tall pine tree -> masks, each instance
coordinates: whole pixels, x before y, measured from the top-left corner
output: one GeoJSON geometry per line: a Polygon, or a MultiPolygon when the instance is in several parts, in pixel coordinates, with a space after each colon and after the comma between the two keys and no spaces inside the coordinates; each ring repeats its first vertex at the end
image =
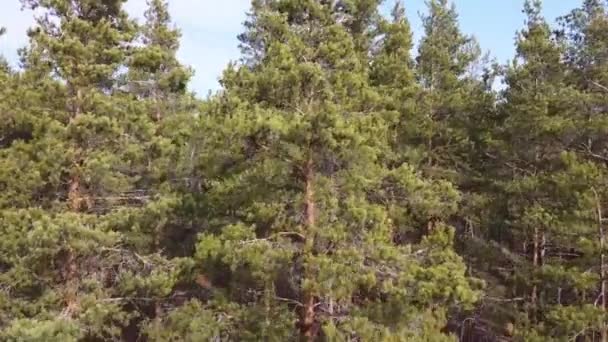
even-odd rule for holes
{"type": "MultiPolygon", "coordinates": [[[[281,0],[264,2],[255,0],[242,39],[245,63],[229,67],[222,81],[225,89],[218,99],[218,104],[203,121],[205,151],[200,164],[209,220],[197,246],[197,258],[202,266],[200,280],[211,292],[211,301],[195,301],[168,316],[161,325],[152,329],[157,340],[180,336],[245,340],[312,340],[325,339],[400,340],[418,338],[436,341],[452,339],[441,333],[447,311],[457,304],[468,305],[475,301],[477,294],[471,287],[462,262],[452,249],[453,231],[441,222],[457,208],[459,194],[450,183],[425,179],[409,164],[386,166],[387,156],[391,155],[391,133],[396,114],[383,109],[382,96],[370,84],[369,63],[362,63],[358,32],[372,30],[368,27],[354,32],[351,22],[372,23],[376,11],[354,11],[350,20],[342,22],[343,4],[334,2],[281,0]],[[215,328],[207,333],[196,328],[202,321],[215,328]],[[433,230],[421,238],[429,221],[434,221],[433,230]],[[187,318],[190,323],[186,325],[177,322],[187,318]]],[[[344,3],[357,9],[359,1],[344,3]]]]}
{"type": "Polygon", "coordinates": [[[2,323],[1,339],[12,341],[63,341],[131,338],[138,335],[138,322],[156,313],[148,313],[149,301],[169,295],[176,281],[177,262],[169,261],[156,251],[141,249],[139,244],[146,226],[158,224],[140,213],[154,197],[146,180],[155,166],[150,161],[151,148],[154,144],[154,125],[143,106],[130,95],[118,92],[119,76],[125,65],[136,27],[122,8],[123,1],[25,0],[23,5],[41,11],[34,28],[29,31],[30,45],[22,52],[23,72],[14,76],[15,86],[3,93],[2,110],[10,119],[10,139],[4,141],[0,150],[2,167],[0,175],[1,198],[0,225],[3,238],[0,244],[1,283],[5,289],[0,300],[2,323]]]}
{"type": "Polygon", "coordinates": [[[471,72],[471,68],[480,61],[480,48],[473,38],[462,33],[458,25],[458,15],[454,4],[446,0],[427,0],[428,12],[423,18],[424,35],[419,45],[416,67],[416,73],[423,90],[418,106],[418,115],[423,123],[413,143],[419,144],[422,152],[422,160],[429,172],[458,181],[457,176],[454,171],[467,169],[467,152],[472,148],[469,139],[469,126],[473,120],[476,102],[485,91],[471,72]]]}
{"type": "Polygon", "coordinates": [[[526,27],[518,34],[516,58],[506,71],[505,81],[507,86],[496,123],[489,154],[497,161],[496,168],[491,174],[496,186],[493,191],[501,199],[492,205],[497,216],[494,220],[503,230],[500,240],[509,244],[514,255],[522,255],[526,258],[510,257],[511,274],[506,278],[511,297],[520,297],[525,300],[513,302],[513,315],[518,322],[517,328],[521,338],[532,341],[551,340],[583,330],[598,328],[597,323],[601,313],[588,302],[587,293],[595,292],[598,284],[597,273],[587,271],[595,262],[593,247],[597,240],[593,189],[600,184],[602,171],[570,151],[576,144],[578,127],[577,108],[579,94],[568,82],[569,72],[563,58],[565,50],[561,40],[554,36],[550,27],[541,14],[541,1],[525,1],[526,27]]]}
{"type": "Polygon", "coordinates": [[[172,23],[168,3],[163,0],[147,0],[148,7],[145,13],[145,23],[140,29],[139,39],[141,44],[130,57],[128,65],[129,73],[127,80],[129,92],[136,95],[141,99],[150,100],[155,119],[160,122],[163,114],[166,115],[171,112],[175,113],[180,108],[176,102],[186,93],[186,87],[192,73],[189,69],[183,66],[177,59],[177,53],[180,44],[179,40],[181,36],[179,30],[171,27],[172,23]],[[163,104],[172,106],[164,109],[163,104]]]}

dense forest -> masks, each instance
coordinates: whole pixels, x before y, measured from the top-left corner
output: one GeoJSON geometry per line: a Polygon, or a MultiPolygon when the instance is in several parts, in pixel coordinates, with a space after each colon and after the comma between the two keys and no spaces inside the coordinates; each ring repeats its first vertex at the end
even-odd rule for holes
{"type": "Polygon", "coordinates": [[[227,65],[221,77],[221,89],[201,99],[188,89],[193,70],[176,59],[181,34],[171,20],[167,0],[149,0],[144,20],[134,20],[123,7],[126,0],[20,0],[24,8],[35,9],[36,19],[17,66],[0,61],[0,341],[30,342],[79,341],[569,341],[608,342],[608,1],[585,0],[559,18],[543,18],[541,0],[527,0],[522,7],[526,18],[516,36],[516,57],[506,65],[493,62],[472,36],[460,30],[456,7],[449,0],[427,0],[421,41],[414,42],[404,6],[398,1],[389,16],[382,13],[383,0],[253,0],[240,38],[241,58],[227,65]]]}

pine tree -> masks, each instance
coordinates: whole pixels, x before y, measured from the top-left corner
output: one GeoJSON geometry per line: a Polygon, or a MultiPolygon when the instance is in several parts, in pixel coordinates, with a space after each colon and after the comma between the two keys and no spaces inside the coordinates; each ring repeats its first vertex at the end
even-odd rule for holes
{"type": "Polygon", "coordinates": [[[130,95],[118,92],[118,75],[125,65],[136,28],[122,8],[123,1],[26,0],[23,5],[43,11],[30,33],[30,46],[21,53],[24,71],[13,76],[14,87],[3,90],[2,111],[8,113],[10,137],[0,148],[0,186],[3,191],[0,201],[0,230],[4,238],[0,244],[1,282],[4,290],[0,302],[0,339],[14,341],[94,340],[99,339],[115,340],[139,334],[137,324],[149,315],[145,308],[151,299],[168,297],[177,281],[180,260],[168,260],[155,251],[138,249],[145,226],[159,224],[145,213],[154,210],[148,205],[154,194],[141,187],[143,181],[156,165],[150,165],[151,148],[154,144],[154,125],[143,106],[130,95]]]}
{"type": "MultiPolygon", "coordinates": [[[[566,48],[565,60],[569,68],[569,82],[579,93],[576,103],[576,111],[572,116],[576,121],[575,137],[570,147],[571,151],[590,164],[589,168],[595,170],[597,178],[589,181],[588,187],[592,188],[593,196],[589,195],[588,207],[594,208],[594,214],[596,230],[594,236],[587,237],[592,247],[587,249],[583,261],[593,268],[598,265],[596,275],[598,279],[596,286],[598,299],[593,303],[584,319],[577,320],[578,325],[587,331],[588,335],[597,334],[601,341],[608,341],[608,325],[606,318],[607,303],[606,298],[607,287],[606,276],[607,271],[605,246],[606,244],[604,215],[606,199],[606,185],[604,181],[606,169],[606,141],[608,104],[606,100],[608,76],[607,50],[608,46],[608,5],[605,1],[585,0],[580,8],[575,9],[569,14],[561,18],[566,48]]],[[[568,316],[562,314],[561,319],[566,320],[568,316]]]]}
{"type": "MultiPolygon", "coordinates": [[[[73,164],[71,168],[68,194],[69,206],[74,212],[85,211],[90,206],[96,191],[92,189],[89,194],[84,179],[87,160],[87,139],[86,132],[78,133],[78,125],[103,125],[107,118],[102,115],[94,115],[92,109],[100,105],[101,95],[112,91],[115,85],[115,75],[123,64],[126,56],[125,45],[133,39],[134,27],[121,7],[122,1],[111,1],[97,4],[89,1],[70,2],[66,1],[53,2],[33,0],[26,0],[23,4],[32,8],[42,7],[49,10],[50,14],[62,21],[60,27],[42,16],[38,21],[38,26],[30,32],[31,44],[25,64],[32,69],[39,66],[65,82],[65,96],[57,101],[65,102],[64,116],[57,119],[74,127],[73,164]]],[[[100,186],[102,182],[96,182],[90,186],[100,186]]],[[[115,179],[116,182],[127,181],[115,179]]]]}
{"type": "Polygon", "coordinates": [[[337,14],[347,30],[352,37],[355,45],[355,50],[359,53],[359,57],[363,63],[367,63],[369,59],[369,52],[374,43],[374,39],[377,35],[377,30],[382,18],[378,11],[379,7],[386,2],[383,0],[357,0],[353,1],[340,1],[336,2],[336,9],[337,14]]]}
{"type": "Polygon", "coordinates": [[[608,92],[608,63],[607,59],[608,39],[606,32],[608,28],[608,6],[605,2],[597,0],[586,0],[582,7],[574,10],[568,15],[561,18],[565,34],[567,47],[566,60],[571,71],[570,76],[570,82],[581,92],[579,113],[581,122],[587,122],[581,129],[579,152],[594,161],[604,163],[606,141],[603,137],[606,125],[604,113],[608,112],[608,102],[605,97],[608,92]]]}
{"type": "Polygon", "coordinates": [[[167,0],[150,0],[141,26],[123,11],[124,0],[20,0],[28,8],[37,10],[36,24],[29,32],[29,45],[21,51],[21,68],[14,69],[0,57],[0,341],[136,341],[276,340],[455,341],[454,331],[463,342],[499,338],[527,341],[608,341],[607,229],[608,177],[608,4],[602,0],[587,0],[560,19],[561,28],[555,31],[541,14],[541,0],[525,1],[526,25],[517,35],[515,60],[491,71],[474,39],[461,32],[455,7],[447,0],[430,0],[416,60],[412,59],[412,32],[401,2],[397,2],[389,18],[380,15],[381,0],[253,0],[241,40],[242,58],[224,71],[221,91],[200,102],[186,88],[192,72],[177,60],[180,32],[172,24],[167,0]],[[493,75],[501,71],[506,86],[499,94],[492,91],[493,75]]]}
{"type": "Polygon", "coordinates": [[[413,47],[412,36],[410,25],[405,14],[405,10],[401,2],[396,2],[391,14],[391,21],[385,20],[381,21],[378,32],[382,38],[378,43],[372,59],[370,74],[370,81],[372,86],[376,87],[379,94],[383,97],[384,109],[398,112],[397,120],[394,130],[394,148],[398,155],[395,159],[404,159],[404,155],[410,157],[406,160],[415,161],[416,157],[411,157],[410,149],[416,151],[416,147],[411,141],[423,124],[417,121],[416,108],[416,102],[420,89],[416,81],[414,71],[414,62],[411,55],[411,51],[413,47]]]}
{"type": "Polygon", "coordinates": [[[189,168],[179,162],[182,154],[191,154],[188,144],[191,134],[193,120],[199,103],[187,89],[187,85],[192,75],[192,71],[178,60],[177,55],[180,44],[181,32],[173,27],[168,2],[161,0],[148,0],[144,24],[138,27],[137,44],[130,53],[127,60],[128,73],[118,82],[123,83],[121,89],[126,95],[134,96],[146,110],[154,121],[154,134],[150,141],[148,163],[152,166],[147,174],[139,182],[139,187],[156,193],[155,213],[149,213],[151,222],[158,219],[158,223],[149,225],[150,231],[140,232],[147,236],[148,250],[165,250],[168,255],[188,255],[181,250],[187,242],[174,240],[185,237],[180,235],[187,229],[184,223],[186,219],[178,217],[177,211],[181,210],[181,201],[190,188],[184,188],[184,180],[190,178],[189,168]]]}
{"type": "Polygon", "coordinates": [[[598,311],[585,301],[585,293],[596,291],[597,282],[596,275],[585,271],[588,259],[572,257],[594,243],[598,225],[593,223],[594,214],[592,190],[601,178],[602,171],[571,152],[576,141],[577,121],[575,116],[579,93],[568,84],[568,69],[563,61],[564,45],[554,37],[551,28],[541,15],[541,1],[526,1],[524,12],[527,16],[526,27],[518,35],[516,60],[507,69],[505,79],[507,86],[500,110],[502,119],[498,116],[493,137],[492,157],[499,162],[493,176],[497,186],[494,191],[506,205],[493,205],[498,215],[494,222],[504,221],[503,243],[508,241],[515,254],[526,255],[524,260],[512,258],[513,272],[507,281],[513,296],[522,296],[526,300],[514,310],[521,310],[527,315],[518,322],[519,332],[526,340],[549,340],[589,328],[598,317],[598,311]]]}
{"type": "MultiPolygon", "coordinates": [[[[2,90],[0,99],[4,100],[0,103],[3,106],[2,113],[8,113],[8,107],[6,107],[4,99],[7,95],[6,93],[10,90],[14,83],[13,71],[11,70],[10,66],[4,56],[0,55],[0,86],[2,90]]],[[[9,115],[5,114],[4,120],[0,125],[0,146],[4,147],[9,144],[14,138],[10,137],[19,130],[14,128],[15,124],[9,115]]],[[[6,29],[0,26],[0,39],[5,33],[6,29]]]]}
{"type": "Polygon", "coordinates": [[[456,176],[451,172],[468,167],[466,151],[471,149],[468,127],[472,120],[469,115],[478,104],[474,102],[485,90],[469,71],[479,60],[481,53],[478,45],[474,38],[464,35],[458,27],[458,16],[454,3],[450,4],[448,0],[427,0],[428,14],[423,17],[424,35],[418,49],[416,73],[423,90],[418,110],[421,123],[417,139],[422,149],[422,159],[429,171],[442,176],[456,176]]]}
{"type": "MultiPolygon", "coordinates": [[[[218,99],[219,103],[203,121],[205,144],[201,165],[206,194],[205,209],[209,214],[206,231],[201,235],[196,254],[202,269],[199,281],[212,291],[212,300],[204,302],[193,301],[169,315],[161,324],[151,327],[151,333],[157,341],[176,336],[224,338],[238,340],[316,340],[320,339],[405,340],[415,338],[437,341],[452,339],[439,331],[445,324],[445,316],[455,303],[470,304],[478,297],[465,274],[464,264],[452,249],[453,231],[441,222],[457,207],[459,195],[450,183],[425,179],[411,165],[403,164],[389,168],[384,162],[391,151],[389,132],[394,115],[382,109],[381,95],[369,84],[369,64],[361,62],[357,37],[336,13],[340,11],[333,2],[283,0],[268,2],[254,1],[246,33],[241,36],[246,64],[229,67],[222,81],[225,89],[218,99]],[[195,327],[204,323],[213,325],[213,333],[206,334],[195,327]],[[429,221],[434,221],[433,230],[421,238],[429,221]],[[188,318],[188,325],[177,323],[188,318]]],[[[363,16],[356,22],[374,22],[363,16]]]]}
{"type": "Polygon", "coordinates": [[[136,95],[141,99],[151,100],[155,119],[159,122],[162,118],[162,113],[166,115],[170,112],[176,113],[180,108],[177,102],[186,92],[186,86],[191,76],[192,72],[177,60],[177,52],[179,48],[179,40],[181,36],[180,31],[171,27],[171,19],[167,2],[163,0],[147,0],[148,8],[145,13],[146,22],[141,29],[140,38],[142,46],[136,49],[130,58],[129,67],[129,74],[127,78],[129,92],[136,95]],[[173,106],[166,109],[162,104],[173,106]]]}
{"type": "Polygon", "coordinates": [[[550,117],[562,114],[550,112],[555,101],[554,84],[563,80],[563,69],[560,61],[561,51],[551,39],[550,27],[541,16],[541,3],[537,1],[526,1],[524,12],[527,16],[527,28],[520,32],[517,45],[516,61],[521,60],[523,64],[516,64],[507,72],[506,83],[509,87],[505,94],[506,101],[503,143],[503,149],[509,149],[510,156],[501,156],[499,160],[509,160],[514,163],[511,170],[504,170],[509,174],[518,175],[504,187],[512,189],[511,200],[518,208],[507,208],[511,213],[512,220],[518,220],[511,229],[511,234],[522,234],[515,239],[521,241],[525,247],[524,253],[529,257],[530,267],[527,278],[521,278],[530,281],[527,285],[526,290],[530,289],[528,300],[533,312],[532,316],[537,315],[539,290],[537,285],[540,280],[529,277],[530,272],[538,276],[540,267],[544,267],[547,238],[547,212],[539,200],[543,195],[537,193],[542,191],[540,184],[545,176],[547,163],[555,161],[556,155],[544,152],[550,133],[550,117]],[[516,134],[525,130],[535,129],[521,137],[516,134]],[[521,202],[522,196],[530,201],[521,202]]]}
{"type": "MultiPolygon", "coordinates": [[[[459,28],[458,15],[454,3],[446,0],[427,1],[428,13],[423,18],[424,35],[419,45],[415,69],[417,80],[421,87],[414,111],[406,122],[405,146],[402,150],[410,161],[414,163],[430,177],[449,180],[457,185],[462,194],[462,199],[458,213],[450,218],[450,223],[456,226],[461,247],[471,243],[469,237],[486,235],[490,227],[484,213],[486,204],[493,197],[486,191],[492,188],[486,177],[488,133],[495,111],[495,96],[492,90],[492,71],[487,64],[487,58],[481,56],[480,47],[473,37],[465,35],[459,28]]],[[[459,250],[471,264],[484,259],[477,256],[478,248],[473,248],[470,254],[464,249],[459,250]]]]}
{"type": "Polygon", "coordinates": [[[410,25],[407,19],[405,9],[401,2],[396,2],[391,14],[391,21],[383,20],[380,24],[379,33],[382,37],[382,41],[378,43],[377,52],[374,57],[371,75],[371,79],[373,83],[394,90],[414,83],[413,62],[411,55],[411,51],[413,47],[412,36],[410,25]]]}

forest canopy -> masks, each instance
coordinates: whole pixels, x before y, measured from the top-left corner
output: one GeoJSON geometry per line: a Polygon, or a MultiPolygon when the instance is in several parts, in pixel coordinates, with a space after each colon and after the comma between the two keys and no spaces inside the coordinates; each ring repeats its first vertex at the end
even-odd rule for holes
{"type": "Polygon", "coordinates": [[[608,1],[586,0],[559,18],[543,18],[541,0],[521,1],[525,18],[515,40],[516,56],[505,65],[490,60],[474,37],[461,30],[455,0],[426,0],[421,41],[415,42],[404,4],[397,0],[389,16],[382,13],[383,0],[252,0],[239,40],[241,58],[228,64],[220,79],[221,88],[203,99],[188,89],[194,71],[177,58],[181,34],[172,21],[168,0],[148,0],[144,20],[137,20],[125,11],[125,0],[12,0],[37,11],[17,67],[0,58],[0,341],[31,342],[108,341],[571,341],[608,341],[608,231],[608,1]]]}

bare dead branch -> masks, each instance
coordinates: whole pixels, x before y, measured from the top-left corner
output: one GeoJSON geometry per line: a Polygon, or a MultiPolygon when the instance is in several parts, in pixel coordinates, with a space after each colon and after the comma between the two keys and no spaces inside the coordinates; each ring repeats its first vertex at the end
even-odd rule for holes
{"type": "Polygon", "coordinates": [[[595,86],[608,93],[608,87],[605,86],[595,81],[592,81],[591,79],[590,83],[595,86]]]}

